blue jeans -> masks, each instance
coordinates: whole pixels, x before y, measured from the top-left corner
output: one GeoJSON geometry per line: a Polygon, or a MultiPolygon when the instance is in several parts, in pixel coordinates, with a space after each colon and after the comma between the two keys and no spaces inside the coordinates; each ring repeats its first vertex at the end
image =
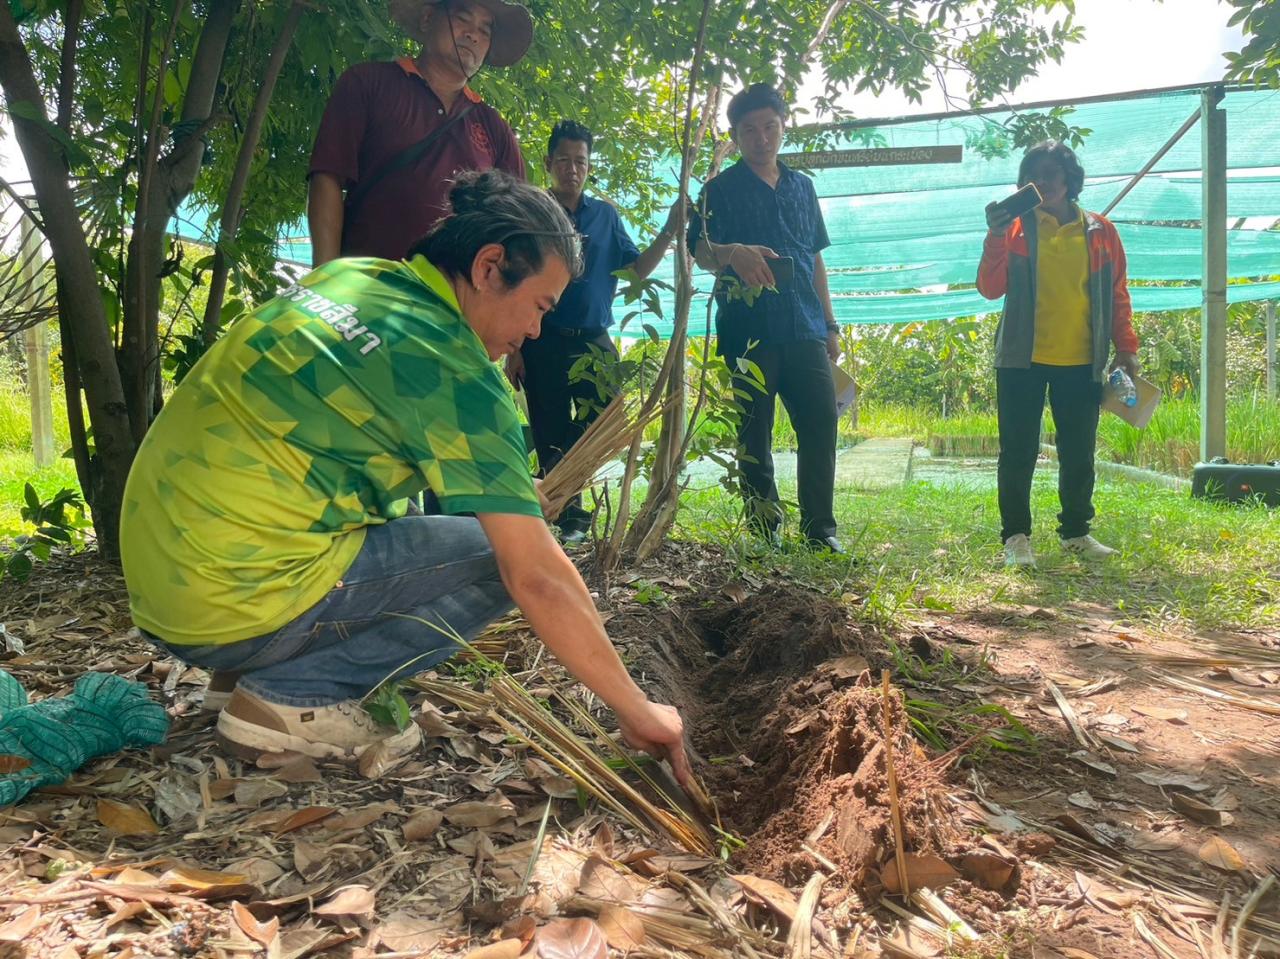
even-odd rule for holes
{"type": "Polygon", "coordinates": [[[468,640],[514,606],[500,578],[493,551],[477,519],[470,517],[416,515],[369,527],[362,549],[341,580],[320,602],[273,633],[233,643],[201,646],[167,644],[157,637],[148,637],[185,662],[208,669],[242,673],[238,686],[270,702],[298,707],[320,706],[362,697],[385,680],[426,671],[459,651],[451,633],[468,640]]]}

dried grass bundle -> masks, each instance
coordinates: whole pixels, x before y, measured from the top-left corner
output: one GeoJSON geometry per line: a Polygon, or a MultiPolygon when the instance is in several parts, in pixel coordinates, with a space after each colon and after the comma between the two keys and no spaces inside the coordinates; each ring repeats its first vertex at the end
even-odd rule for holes
{"type": "Polygon", "coordinates": [[[628,402],[624,395],[619,395],[605,409],[564,456],[548,473],[541,483],[541,491],[551,506],[545,518],[552,520],[558,517],[570,500],[595,482],[601,470],[625,451],[648,424],[664,412],[667,402],[654,402],[652,398],[644,403],[628,402]]]}

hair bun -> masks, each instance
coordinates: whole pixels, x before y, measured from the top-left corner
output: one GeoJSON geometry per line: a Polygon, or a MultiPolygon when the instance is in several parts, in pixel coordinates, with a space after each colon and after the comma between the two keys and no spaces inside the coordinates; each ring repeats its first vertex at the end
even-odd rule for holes
{"type": "Polygon", "coordinates": [[[495,168],[484,171],[466,171],[458,174],[449,194],[450,205],[453,213],[464,214],[485,208],[487,199],[500,194],[509,193],[515,181],[507,174],[495,168]]]}

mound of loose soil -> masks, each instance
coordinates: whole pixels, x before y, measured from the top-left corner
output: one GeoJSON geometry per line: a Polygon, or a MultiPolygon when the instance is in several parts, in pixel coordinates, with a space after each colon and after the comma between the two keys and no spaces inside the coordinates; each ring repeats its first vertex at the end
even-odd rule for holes
{"type": "MultiPolygon", "coordinates": [[[[851,623],[845,610],[821,595],[791,584],[776,584],[738,603],[722,597],[677,611],[664,639],[642,665],[696,720],[691,724],[696,748],[710,763],[704,770],[726,824],[747,841],[736,860],[743,869],[790,884],[802,883],[819,864],[803,844],[839,868],[827,891],[842,894],[879,884],[879,871],[894,851],[885,751],[885,699],[875,677],[884,658],[878,645],[851,623]]],[[[943,795],[944,775],[913,740],[901,695],[894,689],[889,698],[889,723],[906,848],[913,853],[935,855],[959,864],[966,850],[943,795]]]]}

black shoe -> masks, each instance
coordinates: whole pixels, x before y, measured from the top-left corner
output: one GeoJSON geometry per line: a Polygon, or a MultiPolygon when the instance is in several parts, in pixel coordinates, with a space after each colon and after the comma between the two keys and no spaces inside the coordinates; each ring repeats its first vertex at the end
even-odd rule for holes
{"type": "Polygon", "coordinates": [[[845,549],[837,537],[833,535],[829,535],[824,537],[806,537],[809,547],[815,550],[824,550],[839,555],[845,555],[845,549]]]}
{"type": "Polygon", "coordinates": [[[590,515],[584,519],[576,517],[564,520],[558,525],[561,542],[566,545],[577,545],[582,543],[587,539],[590,528],[590,515]]]}

